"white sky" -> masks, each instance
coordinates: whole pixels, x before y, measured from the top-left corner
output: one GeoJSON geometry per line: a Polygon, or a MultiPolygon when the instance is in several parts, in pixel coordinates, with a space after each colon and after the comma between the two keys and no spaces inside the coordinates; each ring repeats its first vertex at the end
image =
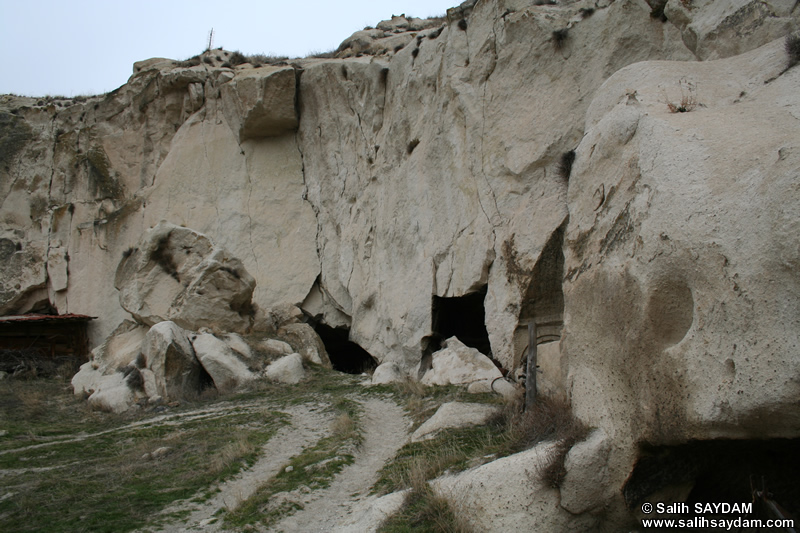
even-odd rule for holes
{"type": "Polygon", "coordinates": [[[209,30],[214,29],[213,46],[250,54],[261,53],[296,57],[334,49],[354,32],[401,13],[422,17],[443,15],[449,7],[459,4],[461,0],[279,0],[248,1],[238,0],[0,0],[0,49],[4,51],[0,60],[0,94],[11,93],[30,96],[96,94],[108,92],[125,83],[131,74],[133,62],[153,57],[185,59],[199,53],[206,47],[209,30]]]}

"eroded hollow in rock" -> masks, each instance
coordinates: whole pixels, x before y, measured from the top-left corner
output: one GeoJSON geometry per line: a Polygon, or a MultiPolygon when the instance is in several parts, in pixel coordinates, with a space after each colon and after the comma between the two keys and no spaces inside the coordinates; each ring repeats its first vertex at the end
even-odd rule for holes
{"type": "Polygon", "coordinates": [[[344,327],[334,328],[319,322],[314,328],[322,340],[334,370],[352,374],[359,374],[373,370],[377,367],[377,362],[369,353],[356,343],[349,339],[349,329],[344,327]]]}
{"type": "Polygon", "coordinates": [[[696,512],[696,504],[717,503],[739,504],[753,502],[753,513],[742,518],[779,519],[774,513],[774,507],[781,508],[795,516],[800,510],[800,486],[796,483],[800,476],[800,456],[797,452],[800,439],[772,439],[768,440],[726,440],[696,441],[676,446],[642,446],[641,455],[623,489],[623,494],[630,510],[638,509],[643,502],[670,501],[688,503],[689,514],[696,512]]]}
{"type": "Polygon", "coordinates": [[[528,342],[528,324],[532,322],[536,323],[536,334],[537,344],[556,342],[560,340],[563,325],[564,299],[562,284],[565,260],[563,252],[563,243],[565,226],[563,225],[552,233],[532,271],[521,306],[518,325],[514,338],[515,350],[515,366],[524,363],[528,342]]]}
{"type": "Polygon", "coordinates": [[[466,345],[475,348],[485,355],[491,356],[491,347],[487,330],[485,324],[485,313],[484,302],[487,292],[487,286],[484,286],[476,292],[458,297],[443,297],[433,296],[432,311],[432,328],[433,334],[428,339],[428,347],[426,351],[435,351],[439,349],[441,341],[454,336],[466,345]]]}

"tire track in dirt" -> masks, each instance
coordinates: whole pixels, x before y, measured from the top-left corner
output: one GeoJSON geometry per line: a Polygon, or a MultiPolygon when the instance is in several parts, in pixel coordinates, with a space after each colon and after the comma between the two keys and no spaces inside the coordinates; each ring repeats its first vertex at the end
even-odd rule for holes
{"type": "Polygon", "coordinates": [[[195,531],[214,532],[223,530],[222,525],[215,515],[221,509],[232,509],[251,496],[256,490],[279,472],[292,457],[298,454],[304,449],[330,434],[330,426],[333,416],[325,404],[305,403],[301,405],[272,409],[287,414],[291,417],[291,424],[280,429],[263,447],[261,458],[250,468],[241,472],[232,479],[218,485],[219,490],[208,500],[201,503],[183,500],[167,507],[161,514],[169,515],[173,513],[190,511],[190,515],[175,522],[162,525],[155,529],[148,528],[142,531],[153,531],[163,533],[179,533],[195,531]]]}
{"type": "Polygon", "coordinates": [[[357,398],[364,408],[361,427],[364,435],[364,441],[357,454],[354,462],[343,469],[328,487],[311,493],[303,509],[273,525],[269,530],[273,532],[342,532],[350,530],[350,521],[363,512],[364,508],[372,504],[374,497],[369,497],[369,492],[378,477],[378,472],[388,460],[392,458],[408,439],[408,420],[403,409],[390,398],[371,398],[364,400],[357,398]]]}

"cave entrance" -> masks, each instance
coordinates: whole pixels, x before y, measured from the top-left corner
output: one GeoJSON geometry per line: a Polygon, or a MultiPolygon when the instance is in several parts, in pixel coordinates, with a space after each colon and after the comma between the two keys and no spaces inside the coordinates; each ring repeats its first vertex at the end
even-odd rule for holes
{"type": "Polygon", "coordinates": [[[458,297],[443,297],[433,296],[432,311],[432,334],[428,341],[429,346],[428,350],[432,352],[438,350],[442,340],[455,336],[465,345],[476,349],[482,353],[491,357],[491,347],[487,330],[485,324],[485,313],[484,302],[487,292],[487,286],[483,286],[479,291],[458,297]]]}
{"type": "Polygon", "coordinates": [[[345,327],[334,328],[319,322],[314,328],[322,340],[334,370],[350,374],[360,374],[374,370],[377,366],[377,362],[369,353],[356,343],[349,339],[350,329],[345,327]]]}
{"type": "MultiPolygon", "coordinates": [[[[687,504],[687,515],[695,514],[697,504],[718,503],[739,504],[753,502],[752,513],[741,514],[742,518],[767,520],[797,517],[800,510],[800,454],[796,453],[800,445],[800,439],[774,439],[770,440],[728,440],[696,441],[676,446],[642,446],[640,456],[623,488],[626,503],[631,510],[639,509],[643,502],[658,501],[682,502],[687,504]]],[[[698,513],[710,519],[716,517],[703,513],[698,513]]],[[[737,518],[727,514],[726,518],[737,518]]]]}

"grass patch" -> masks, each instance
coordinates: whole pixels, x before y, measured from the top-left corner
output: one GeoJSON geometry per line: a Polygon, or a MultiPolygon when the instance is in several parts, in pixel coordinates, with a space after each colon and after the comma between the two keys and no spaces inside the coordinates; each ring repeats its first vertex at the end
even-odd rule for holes
{"type": "Polygon", "coordinates": [[[407,444],[400,450],[393,460],[385,465],[381,471],[379,479],[373,487],[374,492],[382,494],[413,487],[415,476],[421,475],[427,480],[433,479],[445,473],[454,473],[482,463],[529,449],[541,442],[550,440],[560,442],[549,458],[541,474],[547,484],[557,486],[564,474],[563,460],[570,448],[586,436],[588,429],[573,417],[569,405],[560,400],[540,398],[532,409],[526,412],[521,410],[521,401],[508,402],[486,425],[446,430],[433,439],[407,444]]]}
{"type": "Polygon", "coordinates": [[[0,531],[65,531],[122,532],[154,524],[154,517],[170,503],[195,496],[199,490],[231,476],[256,460],[258,452],[285,420],[285,415],[261,409],[232,409],[216,415],[208,413],[192,419],[178,410],[165,419],[143,414],[127,417],[89,411],[85,404],[68,392],[63,381],[3,381],[0,390],[0,411],[7,434],[0,438],[0,469],[4,470],[2,496],[0,503],[0,531]]]}

